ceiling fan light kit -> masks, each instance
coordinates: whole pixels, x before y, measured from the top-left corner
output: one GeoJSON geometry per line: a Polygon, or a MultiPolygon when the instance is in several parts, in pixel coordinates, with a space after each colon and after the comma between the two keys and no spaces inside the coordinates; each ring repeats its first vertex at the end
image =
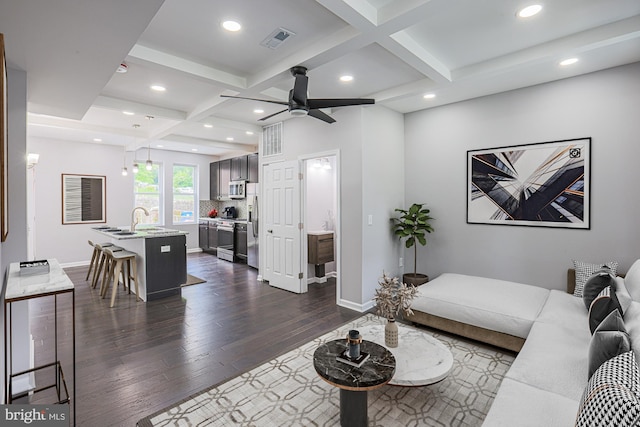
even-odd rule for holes
{"type": "Polygon", "coordinates": [[[303,66],[294,66],[289,70],[295,79],[294,86],[289,92],[289,98],[288,102],[270,100],[228,95],[222,95],[220,97],[242,99],[272,103],[286,106],[287,108],[262,118],[258,121],[264,121],[284,112],[289,111],[292,116],[299,117],[308,115],[328,123],[334,123],[336,120],[320,110],[328,108],[375,104],[375,99],[355,98],[339,98],[311,99],[307,97],[308,89],[308,85],[307,68],[303,66]]]}

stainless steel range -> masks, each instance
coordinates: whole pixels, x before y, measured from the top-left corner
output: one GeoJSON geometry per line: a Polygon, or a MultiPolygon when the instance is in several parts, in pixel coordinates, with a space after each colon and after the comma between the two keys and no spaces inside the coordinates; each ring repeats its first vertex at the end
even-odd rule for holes
{"type": "Polygon", "coordinates": [[[234,242],[235,224],[233,220],[220,219],[218,223],[217,232],[218,239],[217,246],[217,255],[219,259],[223,259],[234,263],[234,242]]]}

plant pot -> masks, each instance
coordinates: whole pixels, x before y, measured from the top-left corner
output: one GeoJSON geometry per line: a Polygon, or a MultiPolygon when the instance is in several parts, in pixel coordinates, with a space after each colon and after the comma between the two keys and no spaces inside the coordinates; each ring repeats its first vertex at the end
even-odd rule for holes
{"type": "Polygon", "coordinates": [[[409,273],[407,274],[403,274],[403,283],[405,283],[409,285],[418,286],[425,283],[429,281],[429,277],[426,275],[418,273],[417,274],[409,273]]]}
{"type": "Polygon", "coordinates": [[[394,319],[388,319],[388,320],[385,326],[385,345],[390,348],[394,348],[398,347],[398,327],[394,319]]]}

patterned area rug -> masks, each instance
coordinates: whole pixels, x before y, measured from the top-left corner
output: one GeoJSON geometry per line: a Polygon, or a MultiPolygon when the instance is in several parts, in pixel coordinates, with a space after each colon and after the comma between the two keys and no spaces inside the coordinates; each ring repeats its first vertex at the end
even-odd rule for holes
{"type": "MultiPolygon", "coordinates": [[[[143,419],[138,422],[138,426],[244,426],[248,427],[291,426],[339,426],[339,389],[323,381],[313,369],[313,353],[320,344],[330,340],[344,338],[348,330],[370,325],[382,325],[384,321],[371,313],[233,379],[211,388],[173,406],[143,419]]],[[[472,341],[423,330],[437,338],[450,349],[454,357],[454,366],[448,377],[438,383],[427,386],[413,387],[386,386],[368,393],[369,426],[453,426],[460,427],[481,426],[504,375],[513,361],[514,355],[472,341]]]]}

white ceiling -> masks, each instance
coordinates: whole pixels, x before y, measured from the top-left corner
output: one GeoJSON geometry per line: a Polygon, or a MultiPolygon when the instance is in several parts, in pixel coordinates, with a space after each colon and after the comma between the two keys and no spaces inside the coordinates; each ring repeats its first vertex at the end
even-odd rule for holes
{"type": "MultiPolygon", "coordinates": [[[[366,97],[392,110],[405,113],[640,61],[640,1],[636,0],[251,0],[80,0],[0,0],[0,32],[4,34],[8,67],[27,71],[29,136],[93,143],[97,137],[107,144],[125,145],[128,150],[161,144],[166,149],[224,156],[256,150],[261,126],[290,118],[286,112],[264,122],[257,119],[282,109],[279,105],[219,97],[223,94],[285,101],[294,82],[288,68],[299,64],[308,68],[310,98],[366,97]],[[259,44],[278,27],[296,33],[274,51],[259,44]],[[532,3],[544,5],[541,13],[527,20],[516,17],[517,9],[532,3]],[[232,34],[220,28],[222,20],[233,19],[242,24],[242,30],[232,34]],[[572,67],[559,67],[558,62],[568,57],[580,58],[572,67]],[[168,89],[163,93],[153,92],[149,86],[160,83],[168,89]],[[343,73],[355,76],[351,83],[341,83],[338,79],[343,73]],[[129,66],[126,74],[114,72],[123,60],[129,66]],[[427,100],[422,96],[433,92],[437,97],[427,100]],[[254,108],[263,108],[262,115],[253,113],[254,108]],[[123,115],[124,110],[135,112],[133,116],[123,115]]],[[[307,116],[296,120],[316,120],[307,116]]]]}

